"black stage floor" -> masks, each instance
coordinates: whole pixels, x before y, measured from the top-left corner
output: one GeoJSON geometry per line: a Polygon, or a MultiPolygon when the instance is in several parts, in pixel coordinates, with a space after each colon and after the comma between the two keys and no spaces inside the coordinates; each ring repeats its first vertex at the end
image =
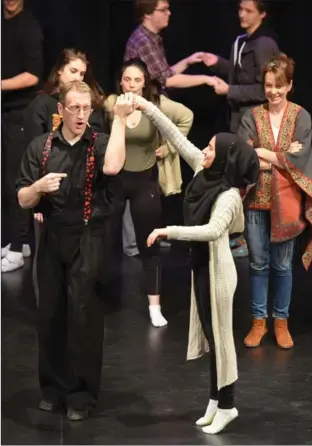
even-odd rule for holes
{"type": "Polygon", "coordinates": [[[240,377],[237,387],[236,403],[241,416],[221,434],[214,436],[205,435],[193,422],[203,414],[207,401],[209,380],[207,358],[189,362],[185,361],[188,326],[188,296],[190,277],[186,253],[175,249],[165,259],[163,306],[169,325],[160,329],[153,328],[149,322],[146,298],[139,293],[140,259],[125,258],[123,264],[121,300],[107,306],[101,398],[97,410],[91,419],[77,423],[69,422],[63,413],[49,414],[37,409],[39,397],[36,374],[37,347],[36,340],[36,307],[31,283],[30,260],[23,270],[2,275],[2,444],[91,444],[192,444],[235,445],[312,444],[312,277],[299,266],[294,271],[294,290],[290,325],[295,341],[295,348],[288,352],[277,348],[271,335],[267,335],[261,348],[248,350],[243,345],[243,338],[249,329],[250,319],[248,308],[248,259],[237,259],[239,282],[235,303],[235,333],[240,377]]]}

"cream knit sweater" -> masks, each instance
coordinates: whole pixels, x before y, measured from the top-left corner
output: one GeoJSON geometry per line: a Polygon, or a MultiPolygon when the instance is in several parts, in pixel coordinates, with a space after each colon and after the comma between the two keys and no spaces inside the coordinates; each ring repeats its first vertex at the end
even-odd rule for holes
{"type": "MultiPolygon", "coordinates": [[[[200,241],[209,243],[209,266],[211,299],[212,325],[215,344],[217,368],[218,389],[231,384],[238,378],[235,346],[233,336],[233,299],[237,283],[237,272],[229,244],[229,234],[244,231],[244,219],[242,201],[238,189],[232,188],[220,194],[213,207],[209,223],[205,225],[188,227],[182,226],[174,226],[168,227],[168,238],[189,241],[200,241]]],[[[149,102],[145,112],[162,133],[164,138],[170,142],[190,166],[196,174],[202,169],[203,155],[201,151],[193,145],[159,109],[149,102]]],[[[194,359],[199,357],[209,350],[209,346],[202,329],[199,318],[194,294],[193,279],[192,275],[192,285],[189,335],[187,359],[194,359]]]]}

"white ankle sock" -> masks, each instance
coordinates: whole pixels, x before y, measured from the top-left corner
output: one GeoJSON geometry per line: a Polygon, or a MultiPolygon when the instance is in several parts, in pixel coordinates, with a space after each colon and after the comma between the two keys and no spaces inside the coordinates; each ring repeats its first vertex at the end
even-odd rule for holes
{"type": "Polygon", "coordinates": [[[211,424],[217,411],[218,401],[216,400],[210,399],[205,413],[204,416],[198,419],[195,424],[198,426],[206,426],[211,424]]]}
{"type": "MultiPolygon", "coordinates": [[[[31,254],[30,246],[27,244],[23,244],[22,251],[24,257],[29,257],[31,254]]],[[[9,244],[2,248],[1,249],[1,258],[6,257],[9,251],[10,251],[11,243],[9,243],[9,244]]]]}
{"type": "Polygon", "coordinates": [[[8,253],[10,249],[11,244],[9,242],[9,244],[2,248],[1,249],[1,258],[5,257],[8,253]]]}
{"type": "Polygon", "coordinates": [[[235,407],[231,409],[222,409],[218,408],[215,416],[211,424],[212,425],[207,426],[202,429],[204,433],[211,434],[216,434],[220,432],[231,422],[236,418],[238,417],[238,411],[235,407]]]}
{"type": "Polygon", "coordinates": [[[2,272],[6,272],[13,271],[23,266],[24,265],[24,261],[23,254],[18,252],[9,251],[6,256],[1,259],[1,270],[2,272]]]}
{"type": "Polygon", "coordinates": [[[149,311],[152,324],[156,327],[161,327],[166,325],[167,323],[167,321],[163,316],[161,312],[161,308],[160,305],[149,305],[149,311]]]}

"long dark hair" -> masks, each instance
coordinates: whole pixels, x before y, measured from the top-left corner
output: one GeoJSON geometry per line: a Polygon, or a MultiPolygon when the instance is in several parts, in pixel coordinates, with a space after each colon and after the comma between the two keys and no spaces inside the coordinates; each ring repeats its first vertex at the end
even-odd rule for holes
{"type": "Polygon", "coordinates": [[[156,81],[151,79],[150,75],[148,71],[147,66],[141,59],[137,58],[132,58],[134,59],[130,59],[123,64],[121,70],[117,83],[117,94],[119,95],[123,93],[120,83],[123,74],[125,70],[129,67],[135,67],[139,69],[143,73],[145,81],[145,85],[143,89],[142,96],[149,101],[155,104],[155,105],[159,105],[160,101],[160,84],[156,81]]]}
{"type": "Polygon", "coordinates": [[[49,75],[48,79],[43,87],[43,91],[48,94],[53,95],[59,92],[60,86],[59,75],[59,71],[72,61],[79,59],[86,64],[86,72],[84,78],[84,82],[89,86],[92,91],[94,100],[92,106],[95,108],[103,107],[103,103],[105,99],[104,92],[96,81],[93,74],[91,65],[87,58],[85,53],[77,49],[69,48],[64,48],[61,52],[58,58],[49,75]]]}

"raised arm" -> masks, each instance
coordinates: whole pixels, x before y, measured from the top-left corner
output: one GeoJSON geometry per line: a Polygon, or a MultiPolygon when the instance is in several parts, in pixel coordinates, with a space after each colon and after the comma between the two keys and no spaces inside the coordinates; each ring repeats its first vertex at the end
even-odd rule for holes
{"type": "Polygon", "coordinates": [[[118,97],[114,107],[114,119],[112,124],[111,131],[105,154],[103,172],[107,175],[117,175],[121,170],[124,164],[126,155],[126,145],[125,141],[126,129],[126,122],[127,116],[133,112],[133,98],[132,93],[127,93],[118,97]]]}
{"type": "Polygon", "coordinates": [[[138,107],[146,114],[160,131],[162,134],[164,139],[171,143],[177,151],[180,154],[193,170],[194,172],[198,172],[202,167],[203,155],[200,149],[194,146],[178,129],[155,105],[141,97],[137,96],[135,98],[138,104],[138,107]]]}

